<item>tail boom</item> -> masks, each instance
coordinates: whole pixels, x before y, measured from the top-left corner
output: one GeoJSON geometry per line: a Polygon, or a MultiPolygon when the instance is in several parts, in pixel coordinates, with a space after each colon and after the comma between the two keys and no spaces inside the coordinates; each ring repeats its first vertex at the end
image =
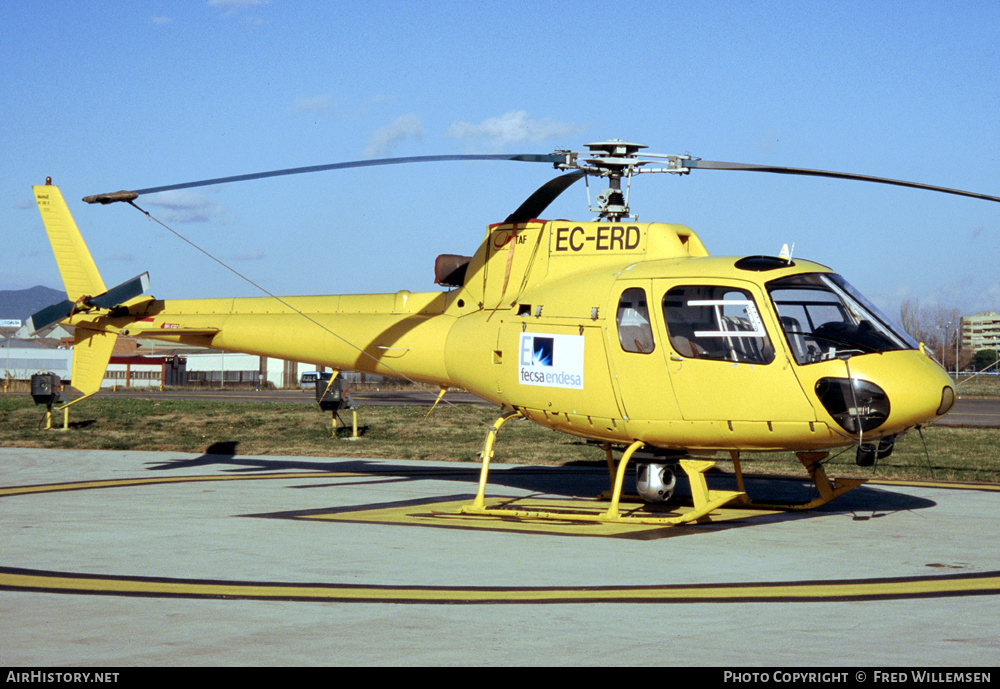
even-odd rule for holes
{"type": "Polygon", "coordinates": [[[160,301],[149,297],[137,298],[149,284],[145,274],[108,291],[58,188],[50,184],[33,188],[69,299],[37,313],[34,322],[60,322],[76,327],[73,375],[73,386],[88,395],[98,391],[118,334],[279,358],[347,370],[363,371],[441,385],[450,385],[444,353],[448,332],[455,318],[445,313],[448,299],[445,293],[411,293],[406,291],[390,294],[205,299],[160,301]]]}

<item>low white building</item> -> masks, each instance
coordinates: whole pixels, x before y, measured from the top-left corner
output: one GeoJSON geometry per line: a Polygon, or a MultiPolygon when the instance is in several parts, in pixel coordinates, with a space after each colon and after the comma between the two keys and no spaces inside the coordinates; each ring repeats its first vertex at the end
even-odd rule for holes
{"type": "Polygon", "coordinates": [[[217,350],[195,351],[188,350],[183,355],[186,359],[186,379],[188,384],[195,383],[223,387],[227,385],[270,384],[277,388],[299,388],[302,378],[302,374],[318,370],[315,365],[247,354],[216,351],[217,350]]]}
{"type": "Polygon", "coordinates": [[[187,383],[201,383],[223,387],[227,384],[259,384],[265,380],[281,388],[283,361],[268,359],[262,372],[261,365],[261,357],[255,355],[207,350],[203,352],[185,352],[187,362],[187,383]]]}
{"type": "Polygon", "coordinates": [[[164,356],[113,355],[106,369],[101,387],[105,389],[134,388],[160,388],[164,386],[181,385],[184,381],[184,357],[164,356]]]}
{"type": "Polygon", "coordinates": [[[64,381],[69,380],[72,368],[72,350],[68,349],[48,347],[32,341],[6,338],[0,341],[0,369],[4,381],[17,380],[29,380],[34,373],[49,372],[56,374],[64,381]]]}
{"type": "MultiPolygon", "coordinates": [[[[172,386],[190,384],[214,386],[270,384],[277,388],[300,388],[303,375],[317,371],[316,365],[246,354],[223,352],[216,350],[166,348],[142,346],[111,357],[101,388],[126,388],[172,386]]],[[[28,381],[34,373],[49,372],[56,374],[65,382],[71,382],[73,348],[47,346],[38,342],[13,338],[0,339],[0,382],[16,380],[28,381]]]]}

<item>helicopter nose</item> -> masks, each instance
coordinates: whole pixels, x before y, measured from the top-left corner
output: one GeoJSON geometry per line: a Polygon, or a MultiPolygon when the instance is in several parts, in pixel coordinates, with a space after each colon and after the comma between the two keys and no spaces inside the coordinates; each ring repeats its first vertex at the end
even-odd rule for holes
{"type": "Polygon", "coordinates": [[[948,413],[954,405],[956,398],[954,384],[951,378],[939,364],[929,356],[920,352],[907,352],[911,355],[902,368],[905,374],[886,382],[887,391],[894,396],[896,409],[886,422],[904,429],[934,421],[948,413]]]}
{"type": "Polygon", "coordinates": [[[947,413],[953,407],[956,397],[953,382],[941,366],[923,352],[907,350],[851,357],[845,364],[845,374],[849,369],[849,376],[829,376],[819,379],[815,385],[817,397],[831,416],[843,429],[852,434],[875,432],[882,436],[895,434],[910,428],[936,420],[947,413]]]}

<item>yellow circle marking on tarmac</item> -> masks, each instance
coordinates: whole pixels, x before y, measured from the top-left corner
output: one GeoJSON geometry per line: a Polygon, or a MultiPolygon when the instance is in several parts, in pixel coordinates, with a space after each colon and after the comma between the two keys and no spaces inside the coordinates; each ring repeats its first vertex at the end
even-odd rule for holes
{"type": "Polygon", "coordinates": [[[246,475],[165,476],[144,478],[97,480],[0,488],[0,497],[8,496],[66,491],[176,483],[207,481],[230,481],[299,478],[322,478],[356,476],[357,472],[324,472],[305,471],[246,475]]]}
{"type": "Polygon", "coordinates": [[[914,487],[923,487],[939,489],[958,489],[984,491],[1000,491],[1000,485],[996,484],[976,483],[963,482],[929,481],[916,481],[880,479],[867,481],[867,485],[907,486],[914,487]]]}
{"type": "Polygon", "coordinates": [[[102,595],[342,602],[511,604],[612,602],[629,603],[821,602],[830,601],[901,599],[932,597],[1000,594],[1000,571],[970,575],[932,576],[877,580],[677,585],[545,587],[381,586],[338,584],[309,584],[169,579],[165,578],[109,576],[51,572],[0,567],[0,590],[102,595]]]}

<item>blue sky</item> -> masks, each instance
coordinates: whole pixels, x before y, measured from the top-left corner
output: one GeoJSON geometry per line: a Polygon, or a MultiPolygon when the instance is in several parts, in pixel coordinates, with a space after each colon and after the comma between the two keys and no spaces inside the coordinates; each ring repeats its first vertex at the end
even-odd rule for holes
{"type": "MultiPolygon", "coordinates": [[[[258,294],[257,290],[217,266],[128,206],[90,207],[78,200],[88,194],[274,169],[384,156],[550,151],[617,136],[645,144],[655,153],[689,153],[701,158],[857,172],[1000,195],[1000,2],[991,1],[589,2],[320,2],[281,0],[138,1],[134,2],[5,2],[0,9],[3,63],[0,108],[0,290],[61,285],[29,188],[50,176],[61,187],[109,286],[148,270],[158,299],[258,294]]],[[[141,206],[272,292],[289,295],[433,290],[433,260],[438,253],[473,253],[485,231],[557,172],[542,164],[460,162],[373,168],[233,184],[140,199],[141,206]]],[[[651,174],[633,182],[631,205],[640,218],[691,225],[714,255],[776,254],[784,243],[795,244],[795,255],[832,266],[894,317],[903,298],[972,312],[1000,307],[1000,204],[872,184],[738,172],[697,171],[683,178],[651,174]]],[[[545,217],[590,218],[582,184],[552,205],[545,217]]]]}

